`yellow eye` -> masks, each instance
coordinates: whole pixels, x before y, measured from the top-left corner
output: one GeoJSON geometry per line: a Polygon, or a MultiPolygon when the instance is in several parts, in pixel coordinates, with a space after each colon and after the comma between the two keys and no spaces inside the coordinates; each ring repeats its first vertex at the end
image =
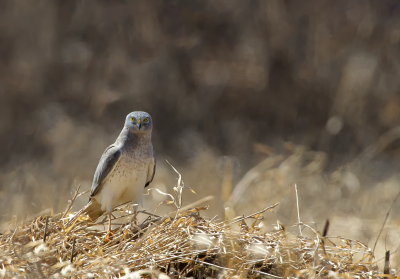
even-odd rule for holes
{"type": "Polygon", "coordinates": [[[143,119],[143,123],[149,123],[149,118],[147,117],[143,119]]]}
{"type": "Polygon", "coordinates": [[[135,123],[137,121],[135,117],[132,117],[130,118],[131,122],[135,123]]]}

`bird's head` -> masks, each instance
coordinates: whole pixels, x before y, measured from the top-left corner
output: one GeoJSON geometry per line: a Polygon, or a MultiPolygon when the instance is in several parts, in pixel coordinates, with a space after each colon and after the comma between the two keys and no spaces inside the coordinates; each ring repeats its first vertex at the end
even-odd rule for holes
{"type": "Polygon", "coordinates": [[[135,111],[128,114],[125,121],[125,127],[126,127],[135,134],[150,133],[152,129],[152,119],[149,113],[141,111],[135,111]]]}

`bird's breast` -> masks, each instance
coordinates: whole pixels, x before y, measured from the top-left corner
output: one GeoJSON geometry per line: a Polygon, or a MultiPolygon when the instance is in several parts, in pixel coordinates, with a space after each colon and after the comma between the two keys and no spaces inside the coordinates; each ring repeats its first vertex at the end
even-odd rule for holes
{"type": "Polygon", "coordinates": [[[151,159],[139,156],[131,157],[133,156],[122,155],[116,166],[106,179],[103,185],[103,189],[100,192],[97,198],[102,205],[102,210],[110,211],[117,206],[129,202],[139,202],[142,196],[145,183],[146,183],[148,169],[148,165],[151,159]]]}

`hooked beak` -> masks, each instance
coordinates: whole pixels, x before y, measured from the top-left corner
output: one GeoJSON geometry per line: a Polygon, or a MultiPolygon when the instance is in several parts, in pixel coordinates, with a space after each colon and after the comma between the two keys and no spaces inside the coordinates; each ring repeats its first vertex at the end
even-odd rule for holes
{"type": "Polygon", "coordinates": [[[139,131],[141,129],[142,125],[141,121],[139,119],[138,121],[138,125],[139,131]]]}

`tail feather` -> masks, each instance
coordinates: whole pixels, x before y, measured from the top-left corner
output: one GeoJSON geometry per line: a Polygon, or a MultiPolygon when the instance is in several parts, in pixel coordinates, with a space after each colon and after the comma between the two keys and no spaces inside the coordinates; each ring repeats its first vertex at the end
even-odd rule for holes
{"type": "Polygon", "coordinates": [[[96,221],[105,211],[104,212],[101,208],[101,206],[96,200],[92,199],[88,202],[88,204],[84,206],[81,210],[78,211],[75,215],[67,224],[67,226],[68,226],[75,222],[77,218],[83,214],[88,215],[91,222],[92,221],[96,221]]]}
{"type": "Polygon", "coordinates": [[[101,208],[101,206],[96,200],[92,199],[91,199],[87,205],[82,209],[84,211],[81,213],[87,214],[92,221],[96,221],[105,211],[104,212],[101,208]]]}

